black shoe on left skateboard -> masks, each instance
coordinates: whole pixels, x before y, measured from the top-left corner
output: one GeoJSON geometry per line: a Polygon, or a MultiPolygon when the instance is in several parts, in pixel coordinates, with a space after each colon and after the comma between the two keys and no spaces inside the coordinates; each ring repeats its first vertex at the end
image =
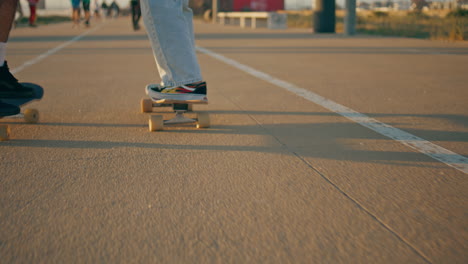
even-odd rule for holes
{"type": "Polygon", "coordinates": [[[20,113],[20,107],[18,106],[6,103],[0,102],[0,117],[16,115],[20,113]]]}
{"type": "Polygon", "coordinates": [[[32,98],[36,97],[34,89],[25,86],[18,82],[18,81],[10,72],[6,60],[4,65],[0,67],[0,99],[23,98],[32,98]]]}

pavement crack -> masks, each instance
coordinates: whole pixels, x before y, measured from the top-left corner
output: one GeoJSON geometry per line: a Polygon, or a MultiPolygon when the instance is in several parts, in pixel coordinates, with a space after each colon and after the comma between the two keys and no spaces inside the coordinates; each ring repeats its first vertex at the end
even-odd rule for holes
{"type": "Polygon", "coordinates": [[[396,237],[398,240],[410,248],[413,252],[419,256],[427,263],[432,263],[427,256],[408,241],[404,237],[400,235],[388,225],[371,212],[354,198],[343,190],[335,183],[327,177],[301,156],[295,152],[291,151],[292,155],[293,154],[305,164],[310,168],[320,175],[321,179],[322,178],[332,186],[344,196],[354,204],[362,211],[373,219],[386,230],[396,237]]]}
{"type": "Polygon", "coordinates": [[[318,174],[323,179],[347,199],[357,206],[358,209],[362,211],[370,217],[391,234],[399,241],[411,249],[415,254],[419,256],[427,263],[432,263],[428,257],[415,246],[408,241],[375,215],[368,209],[349,194],[344,191],[340,187],[311,164],[306,160],[299,154],[291,149],[283,142],[279,138],[274,135],[259,121],[253,116],[247,113],[247,111],[245,110],[235,102],[228,98],[227,99],[242,111],[250,118],[259,126],[265,131],[265,133],[273,138],[288,152],[293,155],[297,158],[308,167],[318,174]]]}

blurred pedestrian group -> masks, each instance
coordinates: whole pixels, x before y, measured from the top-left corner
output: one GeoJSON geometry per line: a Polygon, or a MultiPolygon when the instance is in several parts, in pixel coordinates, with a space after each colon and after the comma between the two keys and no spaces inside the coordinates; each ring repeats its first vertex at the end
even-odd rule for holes
{"type": "MultiPolygon", "coordinates": [[[[102,18],[117,18],[121,13],[121,8],[115,0],[111,0],[110,5],[106,2],[110,0],[69,0],[72,7],[72,17],[73,27],[80,27],[81,21],[87,27],[91,27],[91,18],[99,20],[102,18]]],[[[142,15],[140,5],[140,0],[130,0],[130,11],[132,26],[135,31],[141,29],[139,24],[142,15]]],[[[37,15],[36,11],[39,3],[45,0],[21,0],[28,3],[30,13],[28,21],[30,27],[37,27],[37,15]]],[[[21,1],[18,1],[15,24],[24,17],[21,1]]]]}
{"type": "MultiPolygon", "coordinates": [[[[71,0],[72,6],[72,18],[74,27],[78,27],[82,18],[81,15],[81,8],[84,12],[84,23],[86,27],[90,26],[91,13],[90,8],[91,4],[91,0],[71,0]]],[[[109,6],[106,1],[107,0],[103,0],[100,4],[98,0],[94,0],[93,4],[94,6],[92,14],[95,19],[101,19],[101,17],[108,18],[117,18],[120,14],[120,7],[115,0],[113,0],[109,6]]]]}
{"type": "Polygon", "coordinates": [[[83,8],[84,14],[84,23],[86,27],[90,27],[90,0],[71,0],[72,8],[72,16],[73,26],[75,27],[79,27],[79,25],[81,18],[81,7],[83,8]]]}
{"type": "Polygon", "coordinates": [[[108,18],[115,18],[119,16],[120,12],[120,7],[116,2],[115,0],[110,3],[112,4],[108,5],[106,2],[106,0],[103,0],[101,7],[102,7],[104,16],[108,18]]]}

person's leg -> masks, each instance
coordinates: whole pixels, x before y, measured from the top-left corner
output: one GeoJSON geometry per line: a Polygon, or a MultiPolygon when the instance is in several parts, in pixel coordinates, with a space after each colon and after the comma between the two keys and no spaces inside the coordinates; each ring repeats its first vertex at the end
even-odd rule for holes
{"type": "Polygon", "coordinates": [[[32,27],[36,26],[35,22],[36,20],[36,7],[35,5],[31,5],[29,6],[30,10],[30,15],[29,22],[29,26],[33,26],[32,27]]]}
{"type": "MultiPolygon", "coordinates": [[[[18,0],[1,0],[0,3],[0,99],[9,98],[30,97],[33,95],[33,91],[20,85],[10,72],[6,60],[5,62],[6,52],[6,45],[12,25],[14,19],[17,3],[18,0]]],[[[15,106],[3,103],[0,103],[0,109],[1,115],[10,115],[19,113],[19,108],[15,106]]]]}
{"type": "Polygon", "coordinates": [[[17,1],[17,13],[19,13],[19,18],[17,19],[21,19],[25,16],[24,15],[21,3],[20,1],[17,1]]]}
{"type": "Polygon", "coordinates": [[[136,29],[136,20],[137,12],[136,14],[137,3],[135,1],[131,1],[131,11],[132,25],[134,29],[135,31],[136,29]]]}
{"type": "MultiPolygon", "coordinates": [[[[0,3],[0,43],[6,43],[8,39],[9,33],[11,29],[15,14],[17,4],[18,0],[1,0],[0,3]]],[[[3,65],[1,64],[0,64],[1,67],[3,65]]]]}
{"type": "Polygon", "coordinates": [[[192,18],[188,6],[185,8],[186,0],[141,0],[141,8],[144,22],[151,42],[154,55],[163,86],[178,86],[202,81],[202,77],[195,50],[193,38],[193,28],[188,20],[192,18]]]}
{"type": "Polygon", "coordinates": [[[85,24],[88,28],[90,25],[90,2],[88,1],[83,1],[83,9],[85,13],[85,24]]]}
{"type": "MultiPolygon", "coordinates": [[[[2,0],[0,3],[0,73],[4,67],[5,62],[6,50],[6,42],[7,42],[14,18],[17,4],[18,0],[2,0]]],[[[16,106],[0,102],[0,115],[3,116],[14,115],[19,113],[20,109],[16,106]]],[[[0,100],[1,96],[2,86],[0,82],[0,100]]]]}
{"type": "Polygon", "coordinates": [[[75,10],[76,10],[73,6],[72,8],[72,17],[73,27],[76,26],[76,15],[75,10]]]}
{"type": "Polygon", "coordinates": [[[140,1],[137,1],[135,7],[136,16],[135,18],[136,30],[139,30],[140,28],[139,22],[141,18],[141,6],[140,1]]]}
{"type": "Polygon", "coordinates": [[[138,24],[141,18],[141,6],[139,2],[138,2],[136,7],[137,15],[136,20],[137,24],[138,24]]]}
{"type": "Polygon", "coordinates": [[[80,8],[80,0],[73,0],[71,1],[72,7],[72,17],[73,27],[79,27],[79,20],[80,16],[79,12],[80,8]]]}
{"type": "Polygon", "coordinates": [[[185,20],[186,26],[189,30],[189,34],[192,45],[192,46],[195,50],[195,40],[194,36],[193,19],[193,12],[191,8],[189,6],[189,0],[183,0],[183,12],[185,20]]]}
{"type": "Polygon", "coordinates": [[[89,8],[86,12],[85,10],[85,17],[86,23],[89,27],[90,21],[90,13],[89,8]]]}
{"type": "Polygon", "coordinates": [[[146,88],[146,93],[154,100],[164,99],[185,101],[188,100],[199,100],[208,101],[206,83],[202,81],[201,73],[195,51],[192,20],[192,12],[188,5],[188,0],[141,0],[141,7],[143,18],[152,46],[153,52],[161,80],[161,84],[149,84],[146,88]]]}

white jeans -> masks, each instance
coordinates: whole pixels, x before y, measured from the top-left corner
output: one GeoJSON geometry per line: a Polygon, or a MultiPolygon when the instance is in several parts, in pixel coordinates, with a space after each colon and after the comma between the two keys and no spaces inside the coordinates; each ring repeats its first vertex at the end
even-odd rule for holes
{"type": "Polygon", "coordinates": [[[189,0],[141,0],[141,7],[143,19],[152,47],[154,55],[163,86],[177,86],[202,81],[200,67],[196,56],[194,35],[193,28],[193,14],[188,5],[189,0]]]}

